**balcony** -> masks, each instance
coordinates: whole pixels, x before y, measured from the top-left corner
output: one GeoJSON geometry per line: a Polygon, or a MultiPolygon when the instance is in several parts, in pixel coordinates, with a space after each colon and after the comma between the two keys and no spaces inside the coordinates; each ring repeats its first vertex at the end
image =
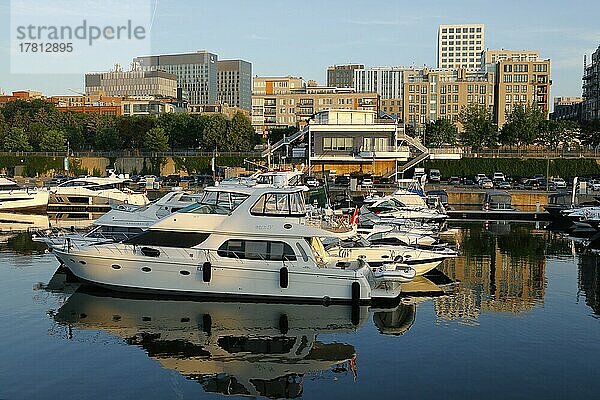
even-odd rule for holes
{"type": "Polygon", "coordinates": [[[381,147],[374,150],[370,149],[361,148],[358,153],[359,158],[376,159],[408,159],[410,156],[410,150],[408,146],[387,146],[382,148],[381,147]]]}

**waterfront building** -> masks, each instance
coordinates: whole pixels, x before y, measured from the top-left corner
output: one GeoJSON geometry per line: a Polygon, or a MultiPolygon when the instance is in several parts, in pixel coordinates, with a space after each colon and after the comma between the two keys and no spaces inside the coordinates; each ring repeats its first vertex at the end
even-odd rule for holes
{"type": "Polygon", "coordinates": [[[582,116],[583,120],[588,121],[600,119],[600,45],[597,50],[592,55],[590,64],[587,63],[587,56],[584,60],[583,89],[583,95],[582,116]]]}
{"type": "Polygon", "coordinates": [[[217,92],[218,102],[233,107],[237,107],[249,111],[251,110],[252,82],[252,63],[241,60],[219,60],[217,64],[217,92]]]}
{"type": "Polygon", "coordinates": [[[218,55],[205,51],[197,51],[199,52],[188,53],[160,55],[136,57],[134,63],[139,64],[140,68],[145,71],[163,71],[175,75],[177,80],[177,85],[186,93],[189,104],[214,104],[218,101],[217,88],[218,55]]]}
{"type": "Polygon", "coordinates": [[[460,68],[475,69],[480,68],[482,51],[485,47],[485,28],[484,24],[461,24],[447,25],[439,25],[438,32],[438,41],[437,64],[438,68],[460,68]]]}
{"type": "Polygon", "coordinates": [[[481,68],[484,69],[487,64],[496,64],[497,62],[510,60],[515,61],[536,61],[540,58],[539,51],[535,50],[508,50],[504,49],[496,50],[487,49],[482,52],[481,61],[481,68]]]}
{"type": "Polygon", "coordinates": [[[370,173],[381,176],[389,176],[395,173],[398,161],[407,161],[410,156],[409,147],[398,145],[404,137],[403,125],[394,120],[381,121],[377,119],[377,112],[373,110],[360,110],[338,109],[331,109],[318,112],[308,121],[307,129],[309,148],[309,164],[314,172],[319,172],[335,170],[338,175],[356,172],[370,173]]]}
{"type": "Polygon", "coordinates": [[[341,65],[337,65],[329,66],[327,70],[327,87],[347,88],[351,88],[355,87],[355,76],[354,71],[364,69],[364,65],[360,64],[345,64],[341,65]]]}
{"type": "Polygon", "coordinates": [[[510,59],[505,60],[501,60],[496,63],[497,69],[497,83],[496,87],[497,105],[495,112],[494,119],[500,129],[503,126],[507,117],[515,107],[517,105],[535,104],[542,110],[546,119],[548,119],[550,110],[551,62],[549,59],[542,60],[538,59],[534,61],[517,61],[510,59]]]}
{"type": "Polygon", "coordinates": [[[417,132],[423,132],[427,123],[441,118],[445,118],[455,123],[460,131],[461,127],[459,120],[460,111],[470,104],[479,104],[485,106],[492,114],[495,106],[494,90],[495,74],[493,70],[485,71],[458,69],[436,69],[424,68],[405,71],[403,97],[403,118],[404,122],[414,127],[417,132]]]}
{"type": "Polygon", "coordinates": [[[177,77],[173,74],[162,71],[146,71],[140,70],[122,71],[118,65],[117,65],[114,71],[99,73],[89,73],[85,75],[85,93],[88,95],[101,92],[108,96],[152,96],[160,98],[169,98],[173,99],[177,98],[177,77]]]}
{"type": "Polygon", "coordinates": [[[554,104],[553,111],[549,117],[554,120],[572,120],[577,121],[581,120],[582,116],[582,109],[583,97],[554,97],[554,104]]]}
{"type": "Polygon", "coordinates": [[[292,126],[302,127],[315,114],[322,110],[333,109],[378,110],[378,97],[376,93],[358,93],[351,89],[316,86],[303,86],[291,89],[291,85],[297,86],[297,80],[265,80],[266,87],[259,86],[261,93],[272,93],[270,94],[252,94],[252,123],[258,133],[262,133],[272,128],[292,126]]]}
{"type": "Polygon", "coordinates": [[[175,106],[172,104],[161,99],[157,99],[150,97],[139,97],[137,98],[126,98],[121,101],[121,115],[156,115],[175,112],[175,106]]]}

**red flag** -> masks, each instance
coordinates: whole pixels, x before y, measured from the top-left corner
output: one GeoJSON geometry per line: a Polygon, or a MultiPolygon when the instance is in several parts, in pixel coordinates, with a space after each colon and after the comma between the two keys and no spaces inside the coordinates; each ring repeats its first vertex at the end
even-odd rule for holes
{"type": "Polygon", "coordinates": [[[358,218],[359,212],[357,207],[356,207],[351,217],[350,216],[350,221],[349,221],[351,226],[357,226],[358,224],[358,218]]]}

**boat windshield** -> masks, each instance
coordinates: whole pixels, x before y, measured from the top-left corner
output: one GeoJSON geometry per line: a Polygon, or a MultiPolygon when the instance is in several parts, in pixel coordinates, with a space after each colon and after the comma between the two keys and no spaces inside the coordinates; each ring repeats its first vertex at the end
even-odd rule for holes
{"type": "Polygon", "coordinates": [[[228,192],[212,191],[206,191],[198,202],[182,209],[180,212],[184,212],[200,214],[219,214],[226,215],[230,213],[234,210],[250,196],[246,194],[228,192]]]}

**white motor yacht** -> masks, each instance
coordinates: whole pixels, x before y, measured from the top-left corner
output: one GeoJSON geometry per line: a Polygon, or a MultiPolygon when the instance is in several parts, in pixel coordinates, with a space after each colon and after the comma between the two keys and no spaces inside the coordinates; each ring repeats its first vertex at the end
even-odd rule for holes
{"type": "Polygon", "coordinates": [[[361,207],[361,214],[371,212],[384,220],[389,219],[405,219],[423,222],[441,222],[447,219],[447,215],[428,208],[419,208],[409,207],[392,196],[386,196],[377,199],[365,200],[365,204],[361,207]]]}
{"type": "Polygon", "coordinates": [[[399,281],[406,280],[406,276],[398,276],[396,271],[374,273],[366,262],[360,259],[341,262],[325,253],[320,238],[334,235],[330,232],[302,224],[305,213],[303,191],[302,187],[277,187],[251,188],[236,185],[206,188],[202,198],[198,203],[162,219],[139,235],[119,243],[105,243],[82,246],[72,244],[63,249],[53,250],[58,259],[80,279],[117,290],[154,292],[175,294],[253,299],[275,299],[279,301],[338,302],[368,303],[375,298],[396,299],[400,292],[399,281]]]}
{"type": "Polygon", "coordinates": [[[355,238],[352,240],[347,240],[335,242],[326,247],[327,252],[330,256],[348,260],[359,258],[364,259],[371,267],[376,268],[383,266],[387,270],[392,271],[409,267],[415,271],[416,277],[425,274],[440,265],[445,259],[456,257],[457,255],[456,251],[445,247],[435,248],[423,248],[400,245],[374,245],[365,239],[361,238],[355,238]]]}
{"type": "Polygon", "coordinates": [[[83,233],[62,230],[54,233],[46,234],[39,231],[33,240],[46,243],[50,248],[65,247],[68,238],[71,243],[77,242],[79,244],[104,242],[108,240],[120,241],[143,232],[159,220],[192,204],[198,200],[199,196],[183,191],[172,191],[143,207],[132,206],[123,204],[115,206],[108,212],[102,215],[90,224],[94,227],[89,232],[83,233]]]}
{"type": "Polygon", "coordinates": [[[15,182],[9,179],[0,176],[0,211],[33,212],[45,212],[49,201],[49,193],[47,190],[34,188],[22,188],[15,182]]]}
{"type": "Polygon", "coordinates": [[[87,208],[91,206],[102,207],[109,207],[116,204],[127,204],[137,206],[143,206],[150,203],[145,193],[135,192],[126,187],[128,180],[124,178],[116,177],[99,178],[97,177],[84,177],[82,178],[76,178],[65,182],[51,189],[50,204],[55,208],[66,207],[76,207],[87,208]]]}

